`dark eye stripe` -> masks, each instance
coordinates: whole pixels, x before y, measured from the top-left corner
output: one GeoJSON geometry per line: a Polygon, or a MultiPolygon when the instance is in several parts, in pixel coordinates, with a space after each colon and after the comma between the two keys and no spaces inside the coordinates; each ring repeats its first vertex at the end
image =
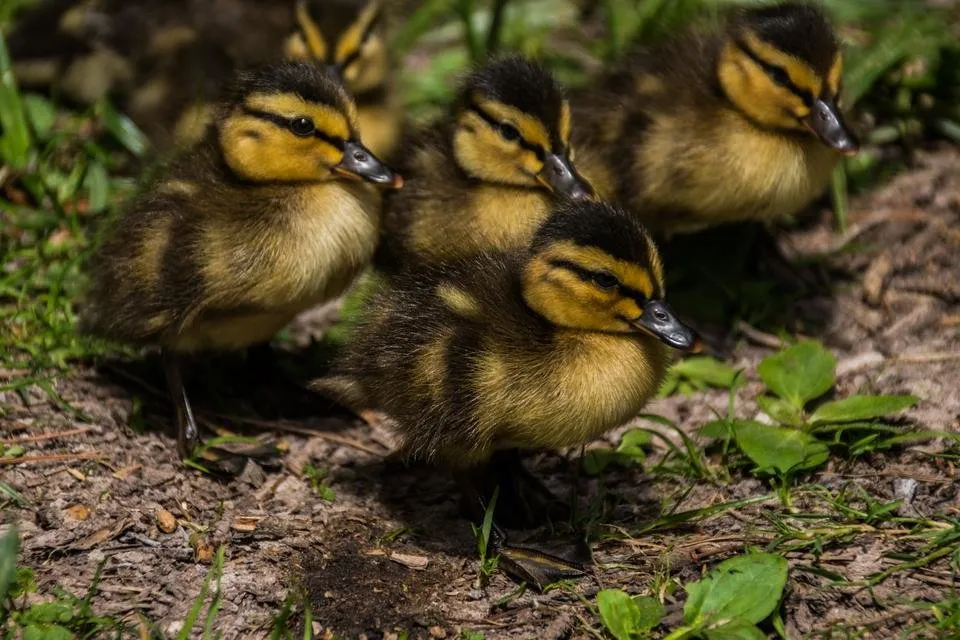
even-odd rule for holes
{"type": "MultiPolygon", "coordinates": [[[[499,130],[502,123],[481,108],[475,104],[471,103],[468,108],[479,116],[493,128],[499,130]]],[[[518,144],[523,148],[534,153],[542,161],[545,156],[546,152],[541,146],[531,143],[521,136],[517,140],[518,144]]]]}
{"type": "Polygon", "coordinates": [[[801,88],[794,84],[790,78],[789,73],[783,68],[779,66],[768,62],[755,53],[744,41],[737,40],[736,45],[743,53],[763,69],[770,77],[800,98],[807,107],[811,107],[813,103],[813,96],[811,92],[801,88]]]}
{"type": "MultiPolygon", "coordinates": [[[[566,270],[572,273],[585,282],[592,283],[594,278],[599,275],[607,272],[599,272],[590,270],[570,261],[561,259],[556,259],[549,262],[552,267],[566,270]]],[[[620,282],[617,291],[624,297],[632,299],[640,306],[647,301],[647,297],[640,291],[625,284],[620,282]]]]}
{"type": "MultiPolygon", "coordinates": [[[[243,110],[246,114],[275,124],[285,129],[290,130],[293,119],[288,118],[272,113],[251,108],[244,104],[243,110]]],[[[318,129],[313,132],[313,136],[327,143],[341,151],[345,149],[345,141],[341,138],[328,135],[318,129]]]]}

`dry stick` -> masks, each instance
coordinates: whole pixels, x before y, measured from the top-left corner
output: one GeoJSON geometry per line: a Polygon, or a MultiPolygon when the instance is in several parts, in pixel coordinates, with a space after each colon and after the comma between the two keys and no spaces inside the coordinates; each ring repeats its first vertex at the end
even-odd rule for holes
{"type": "Polygon", "coordinates": [[[758,344],[774,349],[780,349],[786,346],[785,342],[775,335],[760,331],[742,320],[737,323],[736,328],[749,339],[758,344]]]}
{"type": "Polygon", "coordinates": [[[53,439],[78,435],[92,431],[94,427],[87,427],[59,432],[41,434],[19,438],[0,439],[0,444],[7,445],[31,442],[36,442],[53,439]]]}
{"type": "Polygon", "coordinates": [[[84,452],[72,454],[54,454],[34,456],[26,456],[16,457],[12,456],[4,457],[0,457],[0,465],[7,465],[36,462],[58,462],[96,459],[102,456],[102,453],[96,452],[84,452]]]}

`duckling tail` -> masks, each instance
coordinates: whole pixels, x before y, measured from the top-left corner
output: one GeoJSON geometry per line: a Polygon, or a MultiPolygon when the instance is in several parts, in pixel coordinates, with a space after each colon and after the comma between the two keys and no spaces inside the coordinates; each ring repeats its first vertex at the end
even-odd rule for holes
{"type": "Polygon", "coordinates": [[[369,408],[368,398],[358,380],[346,375],[331,375],[314,380],[308,385],[311,390],[323,395],[343,405],[356,412],[369,408]]]}

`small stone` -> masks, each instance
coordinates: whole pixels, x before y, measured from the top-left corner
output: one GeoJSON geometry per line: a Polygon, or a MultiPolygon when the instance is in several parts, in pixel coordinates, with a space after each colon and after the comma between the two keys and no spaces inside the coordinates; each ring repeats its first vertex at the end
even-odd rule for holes
{"type": "Polygon", "coordinates": [[[176,530],[177,526],[177,522],[175,516],[164,508],[158,508],[156,514],[156,518],[159,529],[163,532],[169,534],[176,530]]]}
{"type": "Polygon", "coordinates": [[[415,570],[422,570],[426,569],[429,563],[429,558],[422,556],[410,554],[396,553],[392,553],[388,556],[393,561],[415,570]]]}
{"type": "Polygon", "coordinates": [[[918,485],[917,480],[910,478],[898,478],[893,481],[894,490],[896,497],[903,500],[905,504],[910,504],[914,499],[918,485]]]}
{"type": "Polygon", "coordinates": [[[211,563],[214,555],[214,548],[204,537],[197,535],[192,542],[195,554],[195,560],[200,563],[207,564],[211,563]]]}
{"type": "Polygon", "coordinates": [[[438,639],[442,639],[447,637],[447,631],[441,627],[434,625],[436,626],[431,626],[428,630],[430,637],[438,639]]]}
{"type": "Polygon", "coordinates": [[[471,601],[476,601],[482,599],[484,596],[483,591],[479,589],[473,589],[468,591],[466,595],[467,599],[471,601]]]}

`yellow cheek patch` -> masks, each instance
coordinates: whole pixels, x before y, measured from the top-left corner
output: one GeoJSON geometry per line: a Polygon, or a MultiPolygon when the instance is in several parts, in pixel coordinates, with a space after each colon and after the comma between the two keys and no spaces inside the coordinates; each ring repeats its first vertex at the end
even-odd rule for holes
{"type": "Polygon", "coordinates": [[[337,110],[328,106],[309,102],[295,94],[253,94],[246,101],[246,106],[257,111],[263,111],[287,118],[303,116],[310,118],[314,123],[317,129],[328,136],[345,140],[350,139],[353,128],[350,120],[337,110]]]}
{"type": "Polygon", "coordinates": [[[827,79],[827,83],[831,96],[835,96],[838,94],[843,71],[843,59],[842,54],[838,53],[828,73],[827,79]]]}
{"type": "Polygon", "coordinates": [[[787,73],[792,84],[802,90],[808,91],[814,96],[820,96],[822,88],[822,81],[814,70],[806,63],[792,56],[761,40],[751,33],[747,33],[744,37],[745,43],[756,56],[766,62],[781,68],[787,73]]]}
{"type": "Polygon", "coordinates": [[[326,61],[328,53],[328,46],[318,27],[312,19],[307,8],[306,0],[298,0],[296,7],[296,19],[298,26],[306,39],[306,46],[312,56],[319,61],[326,61]]]}
{"type": "Polygon", "coordinates": [[[377,16],[380,9],[379,2],[371,2],[366,8],[362,10],[354,23],[344,32],[337,43],[334,59],[337,63],[341,63],[351,56],[354,52],[358,51],[363,44],[363,37],[377,16]]]}
{"type": "Polygon", "coordinates": [[[488,100],[479,95],[474,95],[474,101],[477,106],[496,120],[500,122],[509,123],[516,127],[524,140],[531,144],[547,149],[551,148],[549,132],[542,122],[528,115],[517,109],[499,102],[488,100]]]}
{"type": "Polygon", "coordinates": [[[312,57],[302,33],[298,32],[290,35],[284,46],[284,54],[287,59],[294,60],[308,60],[312,57]]]}

